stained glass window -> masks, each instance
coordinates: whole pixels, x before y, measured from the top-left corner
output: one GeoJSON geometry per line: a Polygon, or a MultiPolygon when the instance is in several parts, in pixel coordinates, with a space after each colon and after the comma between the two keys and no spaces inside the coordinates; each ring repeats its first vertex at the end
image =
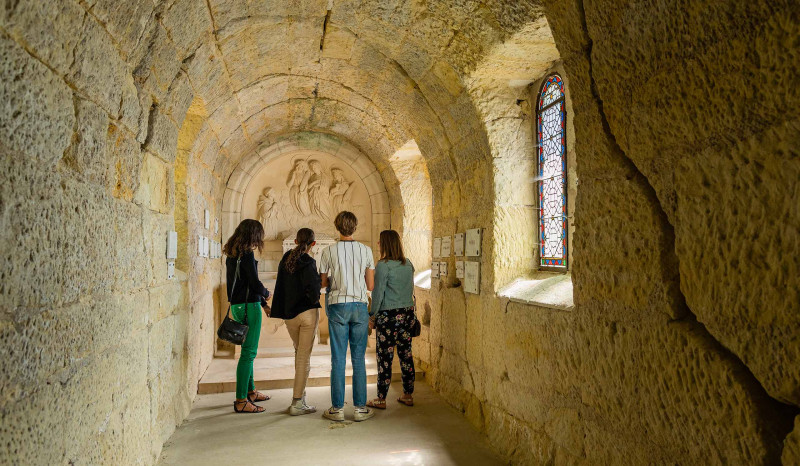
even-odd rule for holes
{"type": "Polygon", "coordinates": [[[540,267],[567,267],[567,230],[566,149],[565,128],[566,116],[564,100],[564,84],[559,75],[552,75],[545,80],[538,98],[537,115],[539,222],[540,237],[539,245],[540,267]]]}

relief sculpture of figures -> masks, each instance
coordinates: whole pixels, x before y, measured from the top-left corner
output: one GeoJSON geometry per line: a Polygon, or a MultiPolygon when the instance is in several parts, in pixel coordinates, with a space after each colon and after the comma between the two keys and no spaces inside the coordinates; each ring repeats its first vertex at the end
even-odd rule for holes
{"type": "Polygon", "coordinates": [[[266,187],[263,192],[263,194],[259,196],[258,203],[258,217],[264,229],[265,235],[265,239],[270,240],[276,239],[278,235],[277,214],[277,203],[273,196],[271,187],[266,187]]]}
{"type": "Polygon", "coordinates": [[[316,160],[310,160],[309,165],[312,174],[309,179],[308,186],[308,201],[310,208],[312,214],[319,217],[324,220],[328,220],[330,218],[328,193],[329,181],[323,170],[322,164],[316,160]]]}
{"type": "Polygon", "coordinates": [[[287,185],[290,189],[289,194],[290,202],[295,211],[305,216],[311,212],[307,194],[308,184],[311,173],[309,169],[308,161],[302,160],[296,160],[287,180],[287,185]]]}
{"type": "Polygon", "coordinates": [[[345,209],[350,203],[352,197],[353,183],[346,180],[344,176],[344,172],[338,168],[333,168],[331,172],[333,180],[329,191],[333,212],[339,212],[345,209]]]}

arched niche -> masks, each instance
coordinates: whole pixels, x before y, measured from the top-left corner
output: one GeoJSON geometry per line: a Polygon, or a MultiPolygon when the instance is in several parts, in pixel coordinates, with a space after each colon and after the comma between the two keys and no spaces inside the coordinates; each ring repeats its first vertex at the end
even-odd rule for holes
{"type": "Polygon", "coordinates": [[[293,236],[299,227],[309,227],[321,234],[336,236],[332,218],[341,210],[351,210],[359,217],[359,227],[354,237],[376,250],[378,235],[381,230],[390,228],[390,213],[389,196],[380,174],[373,163],[355,147],[331,135],[315,133],[302,133],[275,143],[266,144],[243,159],[229,177],[223,199],[222,233],[225,240],[243,218],[255,218],[263,221],[268,240],[259,265],[260,272],[275,272],[282,253],[282,240],[293,236]]]}

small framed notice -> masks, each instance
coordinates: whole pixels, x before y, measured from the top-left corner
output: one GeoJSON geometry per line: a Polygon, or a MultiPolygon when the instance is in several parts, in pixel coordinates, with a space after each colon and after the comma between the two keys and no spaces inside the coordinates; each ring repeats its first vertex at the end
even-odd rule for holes
{"type": "Polygon", "coordinates": [[[465,292],[475,294],[479,294],[480,278],[480,262],[465,262],[465,269],[464,288],[465,292]]]}
{"type": "Polygon", "coordinates": [[[204,212],[204,226],[207,231],[210,227],[210,213],[208,209],[205,209],[204,212]]]}
{"type": "Polygon", "coordinates": [[[432,262],[431,267],[431,278],[439,278],[439,262],[432,262]]]}
{"type": "Polygon", "coordinates": [[[463,279],[464,279],[465,275],[464,274],[464,266],[465,262],[463,261],[456,261],[455,265],[456,269],[456,278],[463,279]]]}
{"type": "Polygon", "coordinates": [[[442,277],[447,277],[448,273],[448,263],[446,262],[439,262],[439,276],[442,277]]]}
{"type": "Polygon", "coordinates": [[[441,255],[440,257],[446,258],[450,257],[451,253],[451,249],[452,237],[450,236],[445,236],[447,237],[442,237],[441,250],[441,255]]]}
{"type": "Polygon", "coordinates": [[[432,256],[433,258],[437,258],[441,257],[441,252],[442,238],[434,238],[433,243],[433,252],[432,256]]]}
{"type": "Polygon", "coordinates": [[[466,231],[466,236],[465,255],[469,257],[479,257],[481,254],[481,229],[472,229],[466,231]]]}
{"type": "Polygon", "coordinates": [[[456,233],[454,237],[453,246],[454,255],[458,257],[460,256],[464,256],[464,249],[465,233],[456,233]]]}

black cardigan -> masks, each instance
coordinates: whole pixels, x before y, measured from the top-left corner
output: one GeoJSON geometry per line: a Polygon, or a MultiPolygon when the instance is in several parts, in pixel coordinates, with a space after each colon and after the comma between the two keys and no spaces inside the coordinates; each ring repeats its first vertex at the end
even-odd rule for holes
{"type": "Polygon", "coordinates": [[[298,259],[298,263],[294,273],[289,273],[285,265],[286,260],[291,251],[283,255],[279,265],[272,306],[271,317],[289,320],[309,309],[320,308],[320,302],[321,278],[317,270],[316,262],[309,254],[304,254],[298,259]]]}
{"type": "Polygon", "coordinates": [[[231,257],[226,257],[226,267],[227,293],[229,302],[233,305],[248,302],[260,302],[264,304],[269,296],[269,292],[259,279],[257,269],[257,262],[255,259],[254,253],[251,251],[241,256],[241,262],[239,266],[239,277],[236,281],[235,288],[232,293],[231,287],[233,287],[237,263],[237,258],[231,257]]]}

